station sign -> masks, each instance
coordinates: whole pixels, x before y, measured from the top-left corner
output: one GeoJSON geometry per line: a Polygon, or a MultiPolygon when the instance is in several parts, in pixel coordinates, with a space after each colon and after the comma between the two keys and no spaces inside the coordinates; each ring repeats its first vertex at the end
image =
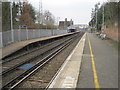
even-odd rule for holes
{"type": "Polygon", "coordinates": [[[28,26],[26,25],[20,25],[21,28],[26,28],[28,26]]]}
{"type": "Polygon", "coordinates": [[[90,27],[90,29],[95,29],[95,27],[90,27]]]}

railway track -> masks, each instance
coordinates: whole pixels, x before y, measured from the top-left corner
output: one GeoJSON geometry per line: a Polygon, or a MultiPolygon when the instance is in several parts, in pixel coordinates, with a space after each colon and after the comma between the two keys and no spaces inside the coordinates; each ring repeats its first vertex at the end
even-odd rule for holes
{"type": "Polygon", "coordinates": [[[15,56],[11,58],[11,57],[6,60],[4,60],[4,62],[2,64],[2,71],[3,69],[2,74],[4,76],[9,72],[15,68],[20,66],[26,63],[27,62],[28,62],[34,58],[43,54],[47,51],[48,51],[53,48],[57,46],[57,43],[59,46],[59,43],[68,38],[72,36],[67,36],[69,37],[65,37],[64,39],[57,40],[48,44],[45,45],[38,48],[38,47],[34,49],[19,55],[15,56]]]}
{"type": "MultiPolygon", "coordinates": [[[[13,68],[9,69],[6,69],[9,71],[4,70],[7,71],[3,73],[3,85],[2,89],[7,88],[12,89],[14,88],[22,82],[31,75],[35,72],[46,63],[52,58],[65,48],[69,45],[72,40],[74,40],[74,38],[78,36],[77,35],[76,33],[75,35],[71,36],[70,37],[63,40],[56,41],[54,44],[55,44],[55,47],[52,43],[51,46],[52,44],[51,48],[49,47],[49,49],[45,49],[47,50],[43,52],[38,54],[37,55],[33,57],[28,59],[27,57],[27,61],[21,64],[20,64],[13,68]],[[23,70],[19,68],[20,66],[25,64],[29,64],[29,63],[33,65],[32,67],[26,70],[23,70]]],[[[51,45],[47,45],[49,46],[51,45]]]]}
{"type": "Polygon", "coordinates": [[[2,59],[2,64],[4,64],[11,61],[16,59],[22,56],[24,56],[30,53],[36,52],[35,51],[43,48],[48,46],[57,41],[63,38],[65,38],[70,36],[73,34],[69,34],[69,35],[58,37],[54,39],[54,38],[49,39],[38,42],[37,41],[37,45],[32,44],[29,46],[25,47],[21,50],[19,50],[16,52],[3,58],[2,59]],[[32,50],[31,48],[32,46],[32,50]],[[33,47],[34,47],[34,48],[33,49],[33,47]]]}

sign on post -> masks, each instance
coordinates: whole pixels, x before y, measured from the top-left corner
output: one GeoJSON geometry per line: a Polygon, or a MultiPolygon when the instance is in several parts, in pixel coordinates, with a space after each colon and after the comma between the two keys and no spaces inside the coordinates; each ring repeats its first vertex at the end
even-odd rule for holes
{"type": "Polygon", "coordinates": [[[21,28],[27,28],[27,25],[20,25],[21,28]]]}
{"type": "Polygon", "coordinates": [[[19,28],[21,31],[21,28],[26,28],[27,40],[29,39],[28,36],[28,32],[27,25],[20,25],[19,28]]]}

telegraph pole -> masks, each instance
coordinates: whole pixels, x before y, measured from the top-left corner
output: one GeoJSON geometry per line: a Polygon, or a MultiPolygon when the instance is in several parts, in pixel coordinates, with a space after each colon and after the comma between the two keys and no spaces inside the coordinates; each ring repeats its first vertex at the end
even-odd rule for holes
{"type": "Polygon", "coordinates": [[[102,28],[104,31],[104,2],[103,4],[103,15],[102,20],[103,18],[102,23],[102,28]]]}
{"type": "Polygon", "coordinates": [[[12,42],[14,42],[14,37],[13,26],[12,13],[12,0],[10,0],[10,7],[11,19],[11,30],[12,42]]]}
{"type": "Polygon", "coordinates": [[[97,17],[98,9],[98,5],[100,5],[100,3],[97,3],[95,8],[96,10],[96,32],[97,30],[97,26],[98,22],[97,17]]]}
{"type": "Polygon", "coordinates": [[[39,3],[39,24],[43,24],[43,20],[42,13],[43,12],[42,5],[42,0],[40,0],[39,3]]]}
{"type": "Polygon", "coordinates": [[[96,5],[97,6],[96,9],[96,32],[97,30],[97,12],[98,6],[96,5]]]}
{"type": "Polygon", "coordinates": [[[59,21],[60,17],[57,17],[57,31],[59,26],[59,21]]]}
{"type": "Polygon", "coordinates": [[[39,3],[39,17],[38,15],[39,19],[38,21],[39,25],[39,29],[40,27],[40,0],[39,3]]]}

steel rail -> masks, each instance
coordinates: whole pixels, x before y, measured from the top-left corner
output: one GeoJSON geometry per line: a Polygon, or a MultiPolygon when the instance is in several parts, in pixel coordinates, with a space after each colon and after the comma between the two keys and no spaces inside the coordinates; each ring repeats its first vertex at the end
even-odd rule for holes
{"type": "MultiPolygon", "coordinates": [[[[40,50],[41,49],[54,43],[58,41],[54,41],[50,43],[42,46],[38,48],[36,48],[30,51],[28,51],[17,56],[13,57],[9,59],[10,58],[3,60],[2,59],[2,64],[6,63],[13,60],[18,58],[22,56],[24,56],[28,54],[36,51],[36,50],[40,50]]],[[[75,34],[71,34],[70,36],[73,35],[75,34]]],[[[69,37],[69,36],[65,36],[68,37],[69,37]]]]}
{"type": "MultiPolygon", "coordinates": [[[[42,66],[50,60],[55,56],[61,51],[69,45],[69,43],[74,39],[72,39],[66,42],[64,43],[66,44],[64,44],[59,48],[52,53],[51,53],[47,56],[41,60],[36,64],[28,70],[23,73],[12,80],[2,87],[2,89],[4,89],[8,87],[9,89],[10,90],[16,87],[17,86],[27,78],[31,75],[42,66]]],[[[74,37],[75,39],[75,36],[74,37]]],[[[73,38],[73,37],[72,36],[72,38],[73,38]]]]}
{"type": "MultiPolygon", "coordinates": [[[[22,62],[6,70],[2,72],[2,75],[3,77],[7,75],[8,74],[10,74],[8,73],[14,70],[18,67],[19,67],[24,64],[28,62],[34,60],[32,59],[36,58],[41,55],[47,52],[45,50],[44,52],[35,56],[31,58],[29,58],[22,62]]],[[[73,35],[72,37],[67,39],[67,40],[64,41],[66,41],[70,39],[73,37],[74,37],[73,35]]],[[[51,48],[53,49],[57,47],[56,45],[55,47],[51,48]]],[[[65,42],[63,41],[60,45],[65,42]]],[[[50,50],[51,50],[51,49],[50,48],[50,50]]],[[[48,51],[49,51],[49,50],[48,49],[48,51]]]]}

